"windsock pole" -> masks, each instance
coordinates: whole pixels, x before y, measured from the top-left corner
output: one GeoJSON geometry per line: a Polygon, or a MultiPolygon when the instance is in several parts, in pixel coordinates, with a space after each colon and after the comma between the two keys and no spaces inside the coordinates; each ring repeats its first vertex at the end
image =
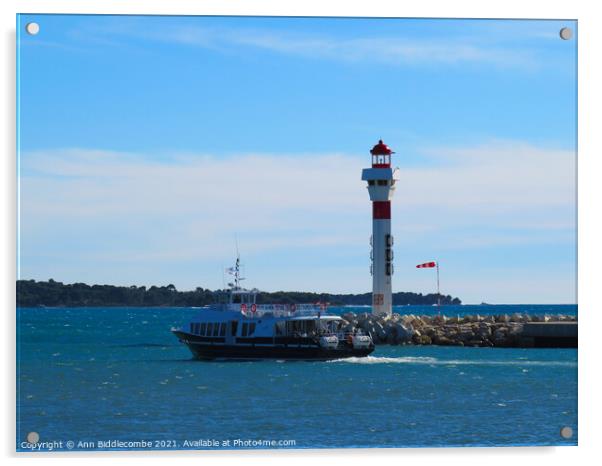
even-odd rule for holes
{"type": "Polygon", "coordinates": [[[438,313],[440,316],[440,302],[441,294],[440,296],[439,274],[439,261],[433,261],[429,262],[417,265],[416,268],[436,268],[437,280],[437,303],[438,313]]]}
{"type": "Polygon", "coordinates": [[[439,275],[439,262],[437,259],[436,263],[437,277],[437,300],[438,314],[440,317],[440,294],[439,275]]]}

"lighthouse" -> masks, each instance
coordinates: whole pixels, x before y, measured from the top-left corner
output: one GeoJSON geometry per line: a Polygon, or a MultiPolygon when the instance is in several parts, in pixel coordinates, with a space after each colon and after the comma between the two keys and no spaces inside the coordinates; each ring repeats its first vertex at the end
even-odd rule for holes
{"type": "Polygon", "coordinates": [[[391,169],[391,157],[394,152],[381,140],[371,149],[372,164],[371,168],[362,169],[362,179],[368,183],[368,190],[372,206],[371,271],[373,282],[372,313],[390,315],[392,311],[392,276],[394,271],[393,264],[393,237],[391,233],[391,199],[394,193],[396,182],[399,178],[399,169],[391,169]]]}

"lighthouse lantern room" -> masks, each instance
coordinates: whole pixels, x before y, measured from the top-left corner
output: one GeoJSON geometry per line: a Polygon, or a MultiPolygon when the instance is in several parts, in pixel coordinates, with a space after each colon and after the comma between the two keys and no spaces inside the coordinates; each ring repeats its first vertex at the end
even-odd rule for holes
{"type": "Polygon", "coordinates": [[[399,177],[399,169],[391,169],[391,157],[394,152],[381,140],[371,149],[372,161],[372,167],[362,170],[362,179],[368,183],[367,187],[372,205],[373,230],[371,240],[372,251],[371,256],[371,271],[373,283],[372,313],[391,315],[392,311],[392,276],[394,271],[393,266],[393,237],[391,233],[391,199],[395,190],[395,184],[399,177]]]}

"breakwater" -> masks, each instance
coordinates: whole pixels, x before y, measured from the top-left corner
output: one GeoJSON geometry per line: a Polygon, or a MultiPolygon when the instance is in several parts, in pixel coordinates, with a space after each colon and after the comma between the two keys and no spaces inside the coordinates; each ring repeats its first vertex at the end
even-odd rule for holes
{"type": "Polygon", "coordinates": [[[355,313],[349,312],[342,315],[344,321],[343,330],[348,332],[360,329],[371,336],[375,344],[404,345],[402,344],[454,346],[497,347],[577,347],[577,317],[563,314],[547,315],[509,314],[483,316],[477,315],[458,317],[415,315],[402,315],[395,313],[389,316],[379,316],[366,313],[355,313]]]}

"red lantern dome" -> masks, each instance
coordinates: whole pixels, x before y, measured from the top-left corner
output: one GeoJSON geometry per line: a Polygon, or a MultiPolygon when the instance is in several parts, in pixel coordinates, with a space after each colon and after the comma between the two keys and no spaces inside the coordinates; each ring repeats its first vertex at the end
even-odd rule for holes
{"type": "Polygon", "coordinates": [[[378,144],[373,147],[370,152],[373,155],[390,155],[394,153],[386,144],[384,144],[382,140],[379,140],[378,144]]]}

